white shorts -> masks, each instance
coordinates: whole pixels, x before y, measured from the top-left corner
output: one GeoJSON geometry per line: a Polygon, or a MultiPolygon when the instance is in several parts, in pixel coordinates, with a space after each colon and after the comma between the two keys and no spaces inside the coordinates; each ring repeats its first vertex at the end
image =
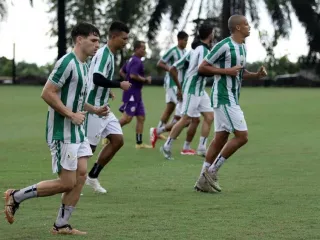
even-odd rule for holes
{"type": "Polygon", "coordinates": [[[205,91],[204,95],[200,96],[196,96],[192,94],[184,94],[183,96],[182,111],[182,115],[186,115],[190,117],[200,117],[201,113],[208,112],[213,112],[213,107],[212,109],[210,99],[207,93],[205,91]]]}
{"type": "Polygon", "coordinates": [[[51,143],[48,144],[51,153],[52,159],[52,169],[53,173],[58,173],[60,172],[62,168],[66,170],[72,171],[76,171],[77,169],[78,162],[78,158],[88,156],[88,157],[92,156],[92,151],[87,138],[81,143],[75,143],[77,144],[69,143],[63,143],[62,141],[56,140],[51,143]]]}
{"type": "Polygon", "coordinates": [[[177,104],[178,102],[177,97],[177,93],[175,89],[173,88],[169,88],[167,89],[166,90],[166,103],[173,102],[171,103],[177,104]]]}
{"type": "Polygon", "coordinates": [[[219,132],[223,131],[230,132],[230,133],[236,131],[234,130],[243,131],[247,131],[247,125],[244,116],[243,112],[240,107],[239,105],[231,106],[226,105],[222,105],[214,109],[214,120],[215,132],[219,132]]]}
{"type": "Polygon", "coordinates": [[[111,111],[107,117],[100,117],[94,114],[88,114],[87,119],[86,127],[87,135],[90,145],[97,146],[101,138],[104,138],[111,134],[119,134],[123,135],[122,129],[118,120],[112,112],[111,111]]]}
{"type": "Polygon", "coordinates": [[[182,102],[178,101],[175,108],[175,116],[180,116],[181,118],[182,114],[182,102]]]}

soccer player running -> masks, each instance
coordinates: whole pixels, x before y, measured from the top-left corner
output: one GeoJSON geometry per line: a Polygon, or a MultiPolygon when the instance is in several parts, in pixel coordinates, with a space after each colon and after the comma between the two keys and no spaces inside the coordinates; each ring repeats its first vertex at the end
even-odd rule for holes
{"type": "MultiPolygon", "coordinates": [[[[162,115],[159,123],[157,127],[159,128],[167,123],[171,115],[176,108],[176,113],[172,123],[174,123],[178,121],[180,113],[180,109],[176,107],[178,102],[177,95],[177,86],[169,72],[172,65],[181,58],[182,58],[186,51],[185,50],[188,40],[189,35],[185,31],[180,31],[177,36],[178,42],[177,46],[175,46],[169,49],[158,62],[157,66],[161,68],[167,72],[164,79],[164,84],[166,91],[166,107],[162,115]]],[[[166,138],[162,135],[160,135],[159,138],[164,139],[166,138]]]]}
{"type": "MultiPolygon", "coordinates": [[[[119,50],[123,49],[127,43],[129,30],[125,24],[121,22],[116,21],[111,24],[109,31],[109,38],[107,43],[101,48],[97,52],[93,58],[90,66],[89,75],[92,85],[90,93],[87,102],[96,107],[107,106],[109,98],[110,88],[120,88],[127,91],[131,85],[128,81],[119,82],[117,81],[113,81],[114,70],[115,66],[114,61],[114,54],[119,50]]],[[[107,117],[102,118],[94,114],[89,114],[87,121],[87,131],[89,142],[94,153],[101,138],[108,138],[109,143],[103,147],[99,154],[96,162],[90,171],[86,180],[86,184],[90,186],[96,191],[100,193],[105,193],[108,191],[100,185],[98,178],[101,171],[124,144],[122,130],[118,120],[112,112],[110,112],[107,117]]]]}
{"type": "Polygon", "coordinates": [[[172,158],[171,149],[174,141],[192,118],[199,118],[201,113],[204,118],[201,131],[200,141],[196,152],[200,155],[204,155],[206,151],[206,146],[207,138],[210,132],[211,125],[213,121],[213,110],[211,106],[209,97],[205,90],[205,86],[207,80],[206,76],[200,75],[198,72],[198,67],[206,55],[210,50],[210,45],[213,38],[212,27],[206,24],[202,24],[199,29],[200,44],[191,53],[189,66],[186,79],[183,85],[183,89],[182,118],[175,124],[170,133],[170,135],[165,143],[161,148],[161,151],[166,159],[171,160],[172,158]]]}
{"type": "Polygon", "coordinates": [[[91,148],[85,135],[84,122],[86,113],[83,110],[94,112],[98,115],[107,115],[107,108],[103,107],[95,108],[89,105],[85,105],[86,95],[88,91],[87,87],[89,82],[88,73],[88,68],[85,62],[89,56],[93,56],[99,47],[99,32],[97,28],[90,24],[86,23],[80,23],[72,29],[71,34],[74,45],[73,51],[65,55],[58,60],[43,89],[41,96],[45,102],[49,105],[48,110],[46,126],[46,140],[50,149],[52,157],[52,168],[54,173],[58,173],[58,179],[43,181],[19,190],[9,189],[5,192],[5,213],[7,220],[11,225],[14,221],[14,216],[20,205],[24,201],[33,198],[51,196],[57,194],[62,193],[61,206],[59,209],[57,218],[51,231],[52,234],[59,234],[82,235],[87,233],[72,228],[68,223],[70,217],[75,208],[80,196],[81,190],[85,182],[87,170],[87,160],[92,154],[91,148]]]}
{"type": "MultiPolygon", "coordinates": [[[[190,58],[190,50],[182,58],[176,62],[171,66],[169,71],[171,75],[177,86],[177,98],[178,102],[176,106],[176,110],[175,117],[178,121],[181,117],[182,95],[182,87],[189,64],[190,58]]],[[[196,151],[190,146],[193,139],[196,133],[197,128],[200,122],[200,118],[192,118],[191,123],[190,121],[185,142],[181,151],[181,155],[195,155],[196,151]]],[[[176,123],[175,122],[171,122],[159,128],[150,128],[150,141],[154,149],[157,140],[159,135],[165,132],[170,132],[172,128],[176,123]]],[[[194,44],[193,42],[192,47],[195,48],[194,44]]]]}
{"type": "Polygon", "coordinates": [[[123,91],[123,104],[119,109],[123,114],[119,122],[120,122],[121,127],[131,122],[134,115],[137,119],[136,128],[136,149],[149,148],[153,147],[149,145],[143,144],[142,136],[143,132],[145,117],[145,111],[144,104],[142,98],[142,89],[144,84],[151,84],[151,77],[144,77],[144,67],[141,58],[145,56],[146,52],[146,46],[145,42],[141,41],[136,41],[134,44],[134,54],[128,61],[120,70],[120,74],[132,84],[131,88],[127,91],[123,91]]]}
{"type": "Polygon", "coordinates": [[[246,122],[242,111],[239,104],[239,98],[242,79],[254,79],[263,77],[267,75],[266,70],[262,66],[257,73],[248,72],[245,68],[246,60],[246,55],[245,38],[250,35],[250,27],[246,18],[241,15],[232,15],[228,21],[228,27],[232,35],[218,43],[214,47],[201,64],[198,71],[203,74],[214,76],[214,82],[211,94],[211,100],[214,111],[215,118],[214,122],[215,130],[215,136],[210,145],[201,172],[200,176],[194,187],[198,190],[204,191],[208,188],[208,184],[217,191],[221,191],[217,178],[217,173],[219,169],[226,160],[241,147],[247,143],[248,139],[248,132],[246,122]],[[230,132],[234,134],[234,138],[228,140],[230,132]]]}

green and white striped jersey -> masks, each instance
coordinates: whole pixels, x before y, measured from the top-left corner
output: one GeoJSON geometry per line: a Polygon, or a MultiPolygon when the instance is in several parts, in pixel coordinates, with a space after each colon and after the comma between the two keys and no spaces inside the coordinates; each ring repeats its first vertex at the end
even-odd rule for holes
{"type": "Polygon", "coordinates": [[[89,74],[90,84],[91,84],[90,88],[90,92],[87,101],[90,104],[94,106],[102,106],[107,104],[109,99],[109,94],[110,90],[111,89],[102,87],[96,86],[93,82],[93,75],[94,73],[98,73],[102,75],[106,78],[111,80],[113,79],[114,71],[114,56],[110,49],[109,49],[107,45],[104,45],[103,47],[99,49],[93,58],[90,65],[89,74]]]}
{"type": "Polygon", "coordinates": [[[201,64],[204,58],[208,53],[209,51],[208,47],[202,44],[195,48],[190,54],[190,61],[188,69],[186,75],[186,79],[183,85],[183,93],[186,94],[192,94],[197,96],[201,96],[204,94],[207,77],[206,77],[199,75],[198,70],[199,65],[201,64]]]}
{"type": "MultiPolygon", "coordinates": [[[[72,52],[65,55],[57,61],[53,70],[48,79],[48,80],[56,85],[60,88],[60,92],[58,94],[63,104],[74,112],[83,111],[85,101],[88,89],[88,69],[87,64],[80,61],[73,52],[72,52]]],[[[59,113],[49,106],[48,110],[46,126],[46,137],[47,143],[52,143],[52,141],[57,140],[67,143],[80,143],[84,141],[85,137],[85,132],[83,124],[78,126],[72,123],[70,119],[63,116],[59,113]]]]}
{"type": "Polygon", "coordinates": [[[239,72],[238,76],[234,77],[225,75],[214,75],[214,81],[211,93],[211,103],[213,107],[217,107],[221,105],[239,105],[240,90],[243,77],[243,73],[246,62],[246,49],[245,44],[239,44],[233,41],[231,37],[228,37],[216,44],[208,55],[205,59],[208,63],[216,67],[221,68],[230,68],[239,65],[243,67],[239,72]]]}
{"type": "MultiPolygon", "coordinates": [[[[161,59],[161,61],[162,61],[170,66],[171,66],[180,59],[182,58],[186,51],[181,49],[177,46],[170,48],[163,56],[161,59]]],[[[164,80],[164,84],[167,89],[169,88],[176,87],[176,85],[169,72],[166,72],[166,74],[164,80]]],[[[182,76],[182,74],[179,74],[179,80],[181,83],[180,79],[182,76]]]]}
{"type": "Polygon", "coordinates": [[[189,65],[190,59],[190,51],[188,51],[188,52],[184,54],[182,58],[174,63],[173,65],[178,71],[178,79],[181,84],[183,84],[184,80],[185,80],[186,72],[188,68],[187,66],[189,65]]]}

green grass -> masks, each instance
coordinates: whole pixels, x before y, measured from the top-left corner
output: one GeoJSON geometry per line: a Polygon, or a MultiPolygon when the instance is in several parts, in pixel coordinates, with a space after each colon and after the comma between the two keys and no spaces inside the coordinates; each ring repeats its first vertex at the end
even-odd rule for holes
{"type": "MultiPolygon", "coordinates": [[[[319,89],[243,88],[241,95],[241,103],[249,129],[249,143],[227,161],[220,171],[220,182],[224,191],[220,194],[208,194],[193,192],[193,186],[198,176],[203,161],[200,157],[180,156],[179,151],[184,141],[185,131],[174,145],[175,161],[165,161],[157,149],[136,150],[134,146],[135,142],[134,123],[124,129],[125,145],[103,172],[100,178],[102,185],[108,187],[109,193],[105,195],[94,194],[89,188],[85,187],[77,209],[74,213],[71,221],[72,225],[82,230],[88,231],[88,235],[79,239],[222,239],[291,239],[320,239],[319,223],[320,219],[318,186],[319,180],[320,137],[319,116],[319,89]]],[[[40,98],[41,87],[14,87],[0,86],[0,190],[4,191],[8,188],[18,188],[55,177],[51,172],[51,160],[49,150],[45,142],[45,129],[46,105],[40,98]]],[[[24,202],[16,215],[16,222],[12,225],[7,224],[4,219],[0,220],[0,239],[68,239],[72,237],[51,236],[48,232],[56,217],[60,196],[35,199],[24,202]]],[[[144,97],[148,114],[145,126],[144,141],[148,140],[149,127],[155,126],[164,107],[164,93],[162,88],[145,88],[144,97]]],[[[121,97],[120,92],[116,90],[117,100],[110,104],[117,116],[121,97]]],[[[193,147],[198,146],[198,134],[193,143],[193,147]]],[[[96,154],[89,162],[90,168],[96,158],[96,154]]]]}

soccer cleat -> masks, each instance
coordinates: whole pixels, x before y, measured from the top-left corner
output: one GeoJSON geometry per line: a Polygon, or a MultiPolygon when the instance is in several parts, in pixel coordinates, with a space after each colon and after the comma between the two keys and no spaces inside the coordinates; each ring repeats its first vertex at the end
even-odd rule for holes
{"type": "Polygon", "coordinates": [[[8,189],[4,194],[5,208],[4,212],[6,216],[7,221],[11,224],[14,222],[14,217],[15,213],[19,207],[19,203],[16,203],[13,197],[13,193],[17,190],[12,189],[8,189]]]}
{"type": "Polygon", "coordinates": [[[218,192],[213,188],[212,188],[203,175],[202,173],[201,175],[197,181],[194,187],[195,190],[201,192],[213,193],[218,192]]]}
{"type": "Polygon", "coordinates": [[[108,142],[110,142],[108,138],[103,138],[101,142],[102,145],[106,145],[110,143],[108,142]]]}
{"type": "Polygon", "coordinates": [[[215,173],[210,173],[207,168],[203,173],[203,175],[211,186],[216,190],[219,192],[221,192],[222,189],[221,188],[218,182],[217,174],[215,173]]]}
{"type": "Polygon", "coordinates": [[[107,193],[107,190],[102,187],[99,182],[98,179],[94,179],[89,177],[87,177],[86,181],[86,185],[91,186],[96,192],[103,193],[107,193]]]}
{"type": "Polygon", "coordinates": [[[207,156],[206,155],[206,149],[205,148],[201,149],[203,148],[198,148],[197,151],[197,155],[203,157],[207,156]]]}
{"type": "Polygon", "coordinates": [[[157,135],[158,139],[163,140],[167,140],[167,137],[162,134],[158,135],[158,137],[157,135]]]}
{"type": "Polygon", "coordinates": [[[50,230],[51,234],[56,235],[60,234],[63,235],[85,235],[88,233],[80,231],[76,229],[73,229],[69,224],[59,227],[58,227],[54,224],[52,229],[50,230]]]}
{"type": "Polygon", "coordinates": [[[170,150],[166,150],[162,145],[160,148],[160,151],[167,160],[174,160],[174,158],[173,158],[170,150]]]}
{"type": "Polygon", "coordinates": [[[156,143],[158,139],[157,130],[156,128],[150,128],[150,142],[153,148],[155,148],[156,143]]]}
{"type": "Polygon", "coordinates": [[[195,155],[196,153],[196,151],[192,149],[182,149],[180,153],[182,154],[180,155],[195,155]]]}
{"type": "Polygon", "coordinates": [[[136,144],[135,148],[138,149],[149,149],[154,148],[150,145],[145,144],[141,143],[143,144],[136,144]]]}

